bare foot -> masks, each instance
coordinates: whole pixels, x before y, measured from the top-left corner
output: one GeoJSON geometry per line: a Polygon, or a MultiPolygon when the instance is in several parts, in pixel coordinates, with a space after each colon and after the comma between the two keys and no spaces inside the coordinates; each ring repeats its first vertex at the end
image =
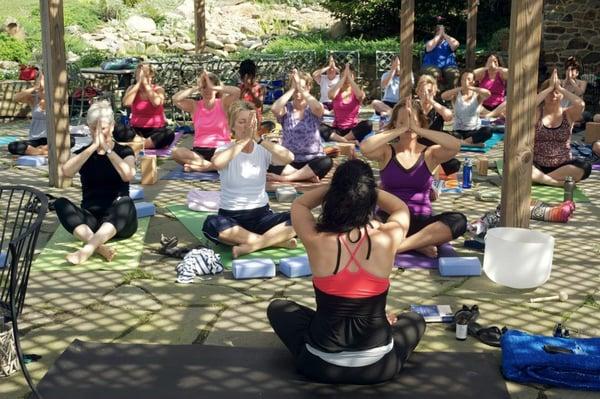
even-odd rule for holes
{"type": "Polygon", "coordinates": [[[183,171],[186,172],[203,172],[206,168],[199,165],[191,164],[186,163],[186,164],[183,165],[183,171]]]}
{"type": "Polygon", "coordinates": [[[92,255],[93,251],[88,251],[85,247],[81,249],[66,256],[66,260],[70,263],[74,265],[78,265],[84,262],[92,255]]]}
{"type": "Polygon", "coordinates": [[[282,176],[274,173],[268,172],[266,175],[267,181],[284,181],[286,180],[282,180],[282,176]]]}
{"type": "Polygon", "coordinates": [[[297,247],[297,240],[296,238],[292,238],[292,239],[284,241],[273,246],[283,248],[293,249],[297,247]]]}
{"type": "Polygon", "coordinates": [[[117,253],[115,249],[110,247],[106,245],[101,245],[96,249],[96,253],[97,253],[106,259],[106,261],[111,262],[116,255],[117,253]]]}
{"type": "Polygon", "coordinates": [[[396,315],[392,313],[386,313],[387,319],[390,325],[392,325],[396,323],[398,319],[396,315]]]}
{"type": "Polygon", "coordinates": [[[438,250],[436,246],[432,245],[428,246],[427,246],[415,249],[416,251],[421,253],[428,257],[432,258],[436,258],[438,255],[438,250]]]}
{"type": "Polygon", "coordinates": [[[252,252],[248,245],[242,244],[241,245],[237,245],[232,247],[232,256],[234,259],[238,257],[249,253],[252,252]]]}

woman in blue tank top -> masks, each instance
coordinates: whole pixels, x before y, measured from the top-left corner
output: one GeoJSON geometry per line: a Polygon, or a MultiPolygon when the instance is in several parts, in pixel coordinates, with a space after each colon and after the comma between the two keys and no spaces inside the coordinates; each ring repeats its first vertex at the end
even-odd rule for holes
{"type": "Polygon", "coordinates": [[[411,218],[409,231],[398,252],[415,250],[431,257],[437,257],[437,246],[461,236],[466,231],[466,218],[463,214],[455,212],[445,212],[437,215],[433,214],[429,197],[433,181],[432,172],[438,165],[453,158],[460,149],[460,141],[448,134],[423,128],[428,125],[428,121],[421,107],[420,102],[409,98],[401,100],[393,109],[391,122],[384,131],[369,138],[361,144],[361,151],[367,158],[379,162],[381,183],[383,189],[399,197],[409,206],[411,218]],[[428,147],[417,142],[419,137],[427,139],[435,144],[428,147]]]}

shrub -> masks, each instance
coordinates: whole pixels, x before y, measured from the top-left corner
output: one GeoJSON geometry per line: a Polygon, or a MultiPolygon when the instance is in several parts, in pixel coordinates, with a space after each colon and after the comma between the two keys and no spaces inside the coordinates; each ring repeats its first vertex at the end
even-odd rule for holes
{"type": "Polygon", "coordinates": [[[25,42],[16,39],[4,33],[0,33],[0,60],[15,61],[21,63],[26,63],[30,60],[31,56],[31,51],[25,42]]]}
{"type": "Polygon", "coordinates": [[[124,10],[124,4],[123,0],[99,0],[98,6],[98,10],[100,18],[105,21],[108,21],[112,19],[117,19],[123,16],[124,10]]]}
{"type": "Polygon", "coordinates": [[[508,51],[509,28],[502,28],[493,33],[488,43],[489,50],[496,51],[508,51]]]}
{"type": "Polygon", "coordinates": [[[81,68],[92,67],[96,67],[100,65],[105,60],[110,57],[110,54],[104,51],[95,49],[89,49],[81,55],[80,61],[79,59],[76,64],[81,68]]]}

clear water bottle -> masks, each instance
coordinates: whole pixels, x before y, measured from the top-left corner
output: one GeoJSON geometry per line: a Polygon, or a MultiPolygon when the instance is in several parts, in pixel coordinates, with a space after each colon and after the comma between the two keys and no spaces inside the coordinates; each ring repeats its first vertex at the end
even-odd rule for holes
{"type": "Polygon", "coordinates": [[[568,175],[565,179],[564,184],[564,201],[572,201],[573,199],[573,194],[575,187],[575,183],[573,177],[569,176],[568,175]]]}
{"type": "Polygon", "coordinates": [[[463,167],[463,176],[462,187],[465,188],[471,188],[472,186],[472,168],[473,166],[472,161],[470,158],[466,158],[463,167]]]}

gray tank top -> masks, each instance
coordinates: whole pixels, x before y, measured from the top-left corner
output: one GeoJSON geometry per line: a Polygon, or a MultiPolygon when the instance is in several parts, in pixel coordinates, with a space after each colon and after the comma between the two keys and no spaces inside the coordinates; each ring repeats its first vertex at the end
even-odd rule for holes
{"type": "Polygon", "coordinates": [[[31,125],[29,131],[29,139],[38,139],[47,137],[47,127],[46,114],[45,110],[42,110],[39,103],[40,101],[37,91],[34,97],[34,101],[31,114],[32,114],[32,118],[31,125]]]}
{"type": "Polygon", "coordinates": [[[475,130],[480,128],[481,124],[479,116],[479,111],[480,103],[477,95],[472,95],[471,99],[468,102],[463,99],[463,95],[459,92],[456,97],[456,101],[454,103],[454,130],[475,130]]]}

